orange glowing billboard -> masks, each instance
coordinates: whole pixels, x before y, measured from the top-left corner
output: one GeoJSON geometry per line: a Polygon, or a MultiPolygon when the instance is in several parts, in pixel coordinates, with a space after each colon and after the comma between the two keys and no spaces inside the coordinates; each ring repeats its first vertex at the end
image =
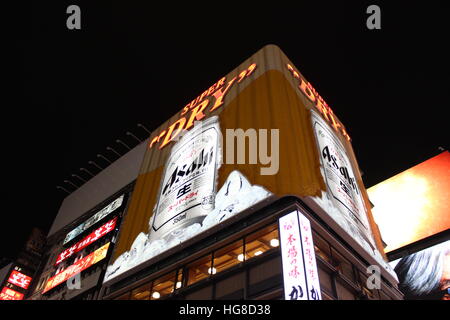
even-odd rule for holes
{"type": "Polygon", "coordinates": [[[382,242],[370,212],[370,206],[351,144],[350,135],[331,108],[282,51],[274,45],[268,45],[251,56],[229,73],[202,89],[182,106],[177,113],[152,132],[124,221],[121,226],[110,264],[105,272],[104,283],[111,284],[156,261],[157,257],[189,239],[203,236],[232,216],[255,210],[258,203],[268,203],[283,197],[298,197],[314,210],[323,220],[368,261],[381,265],[388,273],[393,274],[383,256],[382,242]]]}
{"type": "Polygon", "coordinates": [[[446,151],[434,157],[386,180],[368,189],[369,198],[374,205],[372,211],[374,218],[380,229],[383,239],[387,245],[386,252],[390,252],[443,231],[450,229],[450,153],[446,151]]]}

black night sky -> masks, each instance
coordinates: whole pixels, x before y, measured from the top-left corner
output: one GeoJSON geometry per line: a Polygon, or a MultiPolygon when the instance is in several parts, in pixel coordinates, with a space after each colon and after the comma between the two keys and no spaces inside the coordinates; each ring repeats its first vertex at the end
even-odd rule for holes
{"type": "Polygon", "coordinates": [[[138,143],[125,132],[130,131],[143,140],[147,133],[136,125],[141,122],[150,130],[155,129],[190,101],[266,44],[277,44],[331,106],[350,134],[367,188],[440,153],[439,146],[448,149],[448,71],[448,24],[443,6],[429,1],[415,4],[408,1],[395,1],[397,6],[379,1],[350,3],[350,1],[295,1],[295,5],[277,1],[250,5],[223,2],[194,6],[170,1],[165,8],[148,1],[133,5],[129,1],[103,2],[55,1],[54,4],[39,2],[30,7],[32,19],[25,36],[15,38],[17,87],[26,101],[17,108],[8,108],[8,118],[20,127],[17,133],[8,135],[6,146],[14,167],[8,176],[8,192],[1,225],[8,231],[2,234],[0,256],[13,258],[22,246],[32,227],[36,226],[48,231],[66,193],[56,189],[57,184],[73,191],[63,180],[82,185],[71,173],[87,179],[88,175],[78,169],[83,166],[95,174],[99,170],[87,163],[91,160],[106,168],[107,163],[95,156],[99,153],[113,161],[118,157],[106,149],[108,145],[123,154],[127,149],[114,141],[120,139],[132,147],[138,143]],[[66,9],[71,3],[81,6],[81,30],[67,30],[66,25],[66,9]],[[371,3],[381,6],[381,30],[368,30],[366,26],[366,9],[371,3]]]}

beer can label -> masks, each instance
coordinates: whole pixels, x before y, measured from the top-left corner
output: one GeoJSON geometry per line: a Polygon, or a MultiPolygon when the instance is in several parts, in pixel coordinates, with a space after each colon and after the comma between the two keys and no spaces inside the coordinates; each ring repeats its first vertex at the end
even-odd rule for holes
{"type": "Polygon", "coordinates": [[[159,195],[152,221],[151,239],[156,240],[181,227],[186,227],[192,223],[201,222],[206,215],[214,209],[214,203],[217,184],[217,175],[221,160],[220,131],[218,117],[216,116],[197,123],[193,129],[185,133],[172,149],[165,166],[159,191],[159,195]]]}

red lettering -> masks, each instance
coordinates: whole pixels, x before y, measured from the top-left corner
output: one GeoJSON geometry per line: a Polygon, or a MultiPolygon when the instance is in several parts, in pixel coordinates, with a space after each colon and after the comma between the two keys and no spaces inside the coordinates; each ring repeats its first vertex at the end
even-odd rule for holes
{"type": "Polygon", "coordinates": [[[174,123],[169,127],[166,136],[165,134],[165,138],[162,143],[159,149],[162,149],[164,147],[176,137],[180,132],[183,128],[186,122],[186,118],[182,117],[174,123]],[[176,127],[176,131],[175,129],[176,127]]]}
{"type": "Polygon", "coordinates": [[[310,90],[308,87],[306,82],[302,79],[300,79],[300,83],[299,87],[301,90],[307,97],[311,102],[315,102],[316,100],[315,96],[314,95],[310,90]]]}
{"type": "Polygon", "coordinates": [[[229,90],[231,86],[232,86],[236,79],[236,77],[233,78],[233,79],[229,81],[225,89],[222,90],[222,89],[217,90],[213,95],[216,99],[215,103],[211,109],[210,108],[210,112],[211,112],[218,108],[224,103],[223,100],[224,97],[229,90]]]}
{"type": "Polygon", "coordinates": [[[258,66],[254,63],[247,68],[247,72],[246,77],[249,77],[253,72],[256,68],[258,66]]]}
{"type": "Polygon", "coordinates": [[[208,105],[209,104],[209,100],[206,100],[201,103],[195,108],[191,111],[191,115],[189,119],[185,128],[185,130],[189,130],[193,125],[194,124],[194,120],[200,121],[201,120],[206,116],[203,112],[208,105]]]}

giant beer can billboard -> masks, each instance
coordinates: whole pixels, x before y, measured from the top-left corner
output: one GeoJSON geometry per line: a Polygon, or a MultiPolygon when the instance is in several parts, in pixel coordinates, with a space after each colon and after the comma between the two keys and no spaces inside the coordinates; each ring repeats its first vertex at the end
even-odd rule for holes
{"type": "Polygon", "coordinates": [[[206,119],[190,131],[185,133],[172,149],[163,172],[158,198],[151,225],[150,241],[163,238],[169,239],[177,236],[179,229],[202,221],[214,206],[217,178],[217,170],[220,165],[220,132],[217,116],[206,119]]]}
{"type": "Polygon", "coordinates": [[[152,132],[124,221],[119,232],[118,240],[105,276],[105,284],[111,284],[147,264],[158,260],[159,255],[174,247],[181,248],[186,240],[199,236],[209,229],[244,211],[251,212],[257,206],[267,205],[275,200],[287,196],[294,196],[304,201],[315,213],[369,262],[382,266],[384,276],[395,283],[395,276],[385,260],[381,238],[370,211],[370,205],[352,148],[350,135],[326,102],[277,46],[267,45],[247,59],[235,69],[189,99],[178,113],[152,132]]]}

